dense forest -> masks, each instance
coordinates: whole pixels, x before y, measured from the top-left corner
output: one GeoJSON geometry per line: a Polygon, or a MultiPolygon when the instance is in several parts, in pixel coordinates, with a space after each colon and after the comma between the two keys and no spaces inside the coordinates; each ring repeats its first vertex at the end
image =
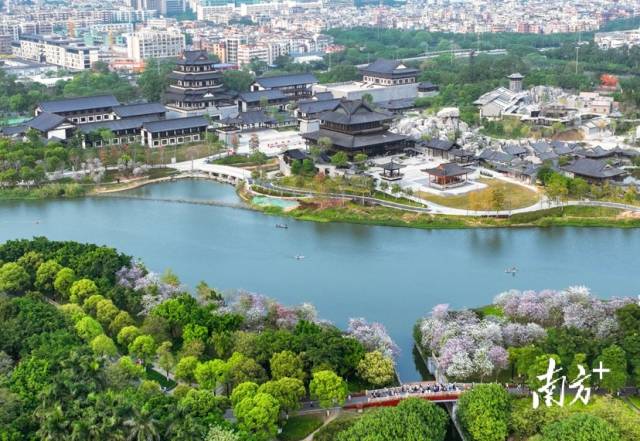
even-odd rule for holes
{"type": "Polygon", "coordinates": [[[286,415],[300,407],[300,401],[311,397],[327,408],[343,403],[349,391],[395,382],[392,358],[398,350],[380,324],[352,319],[346,333],[318,318],[311,304],[287,307],[258,294],[243,293],[223,297],[203,281],[190,293],[170,269],[161,275],[149,271],[139,262],[109,247],[38,239],[9,241],[0,246],[0,431],[0,440],[67,439],[265,440],[274,438],[278,427],[287,423],[286,415]],[[230,423],[223,415],[231,407],[238,422],[230,423]]]}

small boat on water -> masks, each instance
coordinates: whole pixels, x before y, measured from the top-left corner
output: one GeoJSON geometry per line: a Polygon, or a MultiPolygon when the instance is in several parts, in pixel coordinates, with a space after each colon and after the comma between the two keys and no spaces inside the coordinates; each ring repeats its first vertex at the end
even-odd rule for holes
{"type": "Polygon", "coordinates": [[[298,255],[294,256],[296,260],[302,260],[306,257],[303,255],[298,255]]]}
{"type": "Polygon", "coordinates": [[[505,273],[514,275],[515,276],[518,270],[516,266],[509,268],[505,269],[505,273]]]}
{"type": "Polygon", "coordinates": [[[288,225],[286,224],[276,224],[275,227],[277,228],[284,229],[288,229],[288,225]]]}

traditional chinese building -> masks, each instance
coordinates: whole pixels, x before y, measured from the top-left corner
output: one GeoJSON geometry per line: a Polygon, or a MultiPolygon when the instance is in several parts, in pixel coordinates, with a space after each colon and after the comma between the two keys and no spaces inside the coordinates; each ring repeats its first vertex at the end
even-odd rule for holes
{"type": "Polygon", "coordinates": [[[393,118],[392,114],[374,109],[372,106],[361,100],[350,101],[342,100],[335,104],[332,110],[323,112],[319,115],[320,127],[318,131],[300,134],[310,143],[317,143],[320,138],[328,138],[332,143],[331,151],[343,151],[352,156],[358,153],[364,153],[368,155],[379,155],[387,152],[402,150],[413,145],[413,141],[409,137],[388,131],[389,124],[393,118]]]}
{"type": "Polygon", "coordinates": [[[233,100],[233,95],[226,91],[222,79],[222,73],[214,68],[215,62],[210,60],[206,51],[185,51],[178,61],[174,70],[169,75],[170,84],[165,94],[166,107],[177,116],[187,116],[210,115],[215,119],[219,119],[237,114],[237,107],[233,100]]]}

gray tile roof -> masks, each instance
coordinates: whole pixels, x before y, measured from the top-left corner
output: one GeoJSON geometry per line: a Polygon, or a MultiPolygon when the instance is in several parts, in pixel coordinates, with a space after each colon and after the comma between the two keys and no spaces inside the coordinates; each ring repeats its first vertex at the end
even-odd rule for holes
{"type": "Polygon", "coordinates": [[[307,100],[298,102],[298,111],[305,114],[314,114],[335,109],[339,103],[341,99],[329,99],[327,100],[307,100]]]}
{"type": "Polygon", "coordinates": [[[625,173],[624,171],[609,165],[605,161],[585,158],[580,158],[569,164],[559,167],[563,170],[582,176],[594,178],[603,179],[619,176],[625,173]]]}
{"type": "Polygon", "coordinates": [[[424,141],[421,145],[426,148],[434,150],[445,151],[449,151],[458,146],[454,141],[434,139],[430,140],[424,141]]]}
{"type": "Polygon", "coordinates": [[[106,108],[119,106],[120,104],[116,98],[112,95],[101,95],[95,96],[73,98],[50,101],[40,103],[39,108],[44,112],[54,113],[76,111],[83,111],[101,108],[106,108]]]}
{"type": "Polygon", "coordinates": [[[124,105],[118,106],[113,108],[114,113],[121,118],[125,118],[134,117],[145,115],[161,113],[166,113],[166,110],[162,104],[158,103],[142,103],[140,104],[136,104],[124,105]]]}
{"type": "Polygon", "coordinates": [[[335,123],[348,125],[357,124],[388,121],[393,119],[393,115],[385,111],[374,110],[369,104],[361,100],[341,100],[333,110],[324,112],[319,116],[321,120],[335,123]]]}
{"type": "Polygon", "coordinates": [[[528,153],[527,149],[520,145],[514,144],[509,144],[502,148],[504,152],[510,155],[520,155],[528,153]]]}
{"type": "Polygon", "coordinates": [[[136,129],[140,129],[146,122],[157,121],[161,118],[155,115],[145,115],[138,117],[103,121],[78,125],[78,129],[85,133],[89,133],[104,128],[115,132],[116,131],[136,129]]]}
{"type": "Polygon", "coordinates": [[[150,132],[154,133],[171,130],[176,130],[194,128],[206,128],[209,124],[206,118],[199,116],[192,116],[194,117],[177,118],[162,120],[147,122],[143,124],[144,129],[150,132]]]}
{"type": "Polygon", "coordinates": [[[459,176],[473,172],[471,171],[473,170],[462,167],[455,163],[445,163],[433,168],[422,170],[431,176],[452,177],[459,176]]]}
{"type": "Polygon", "coordinates": [[[269,90],[265,90],[250,92],[244,92],[239,94],[239,100],[249,103],[255,103],[259,102],[263,97],[269,100],[283,100],[289,98],[283,92],[278,89],[273,89],[269,90]]]}
{"type": "Polygon", "coordinates": [[[237,117],[229,117],[222,120],[221,122],[228,124],[250,125],[271,123],[275,123],[277,121],[275,119],[269,116],[262,110],[258,110],[256,111],[240,112],[237,117]]]}
{"type": "Polygon", "coordinates": [[[257,78],[255,82],[266,89],[307,84],[314,84],[318,83],[317,77],[310,73],[301,73],[297,74],[291,74],[257,78]]]}
{"type": "Polygon", "coordinates": [[[412,68],[397,68],[403,64],[403,62],[398,60],[378,59],[362,69],[364,71],[373,73],[386,74],[402,74],[406,73],[415,74],[419,73],[418,69],[412,68]]]}
{"type": "Polygon", "coordinates": [[[42,132],[46,132],[55,128],[59,126],[67,120],[62,116],[46,112],[43,112],[34,118],[22,124],[27,127],[32,128],[38,130],[42,132]]]}
{"type": "Polygon", "coordinates": [[[356,136],[324,129],[319,129],[321,130],[300,135],[304,138],[316,141],[322,137],[327,137],[332,140],[333,145],[346,149],[360,149],[371,146],[394,143],[406,140],[409,137],[390,132],[386,132],[378,134],[368,135],[360,135],[356,136]]]}

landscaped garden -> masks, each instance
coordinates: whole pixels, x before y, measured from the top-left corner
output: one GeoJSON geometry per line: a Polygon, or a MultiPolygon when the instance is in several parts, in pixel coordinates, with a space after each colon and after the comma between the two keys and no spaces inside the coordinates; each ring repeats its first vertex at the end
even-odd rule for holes
{"type": "Polygon", "coordinates": [[[532,190],[524,186],[498,179],[484,178],[478,180],[487,187],[481,189],[464,193],[457,195],[439,195],[428,192],[419,192],[417,196],[431,202],[447,207],[478,211],[489,211],[499,209],[505,209],[509,210],[528,207],[537,203],[540,199],[540,193],[532,190]]]}

